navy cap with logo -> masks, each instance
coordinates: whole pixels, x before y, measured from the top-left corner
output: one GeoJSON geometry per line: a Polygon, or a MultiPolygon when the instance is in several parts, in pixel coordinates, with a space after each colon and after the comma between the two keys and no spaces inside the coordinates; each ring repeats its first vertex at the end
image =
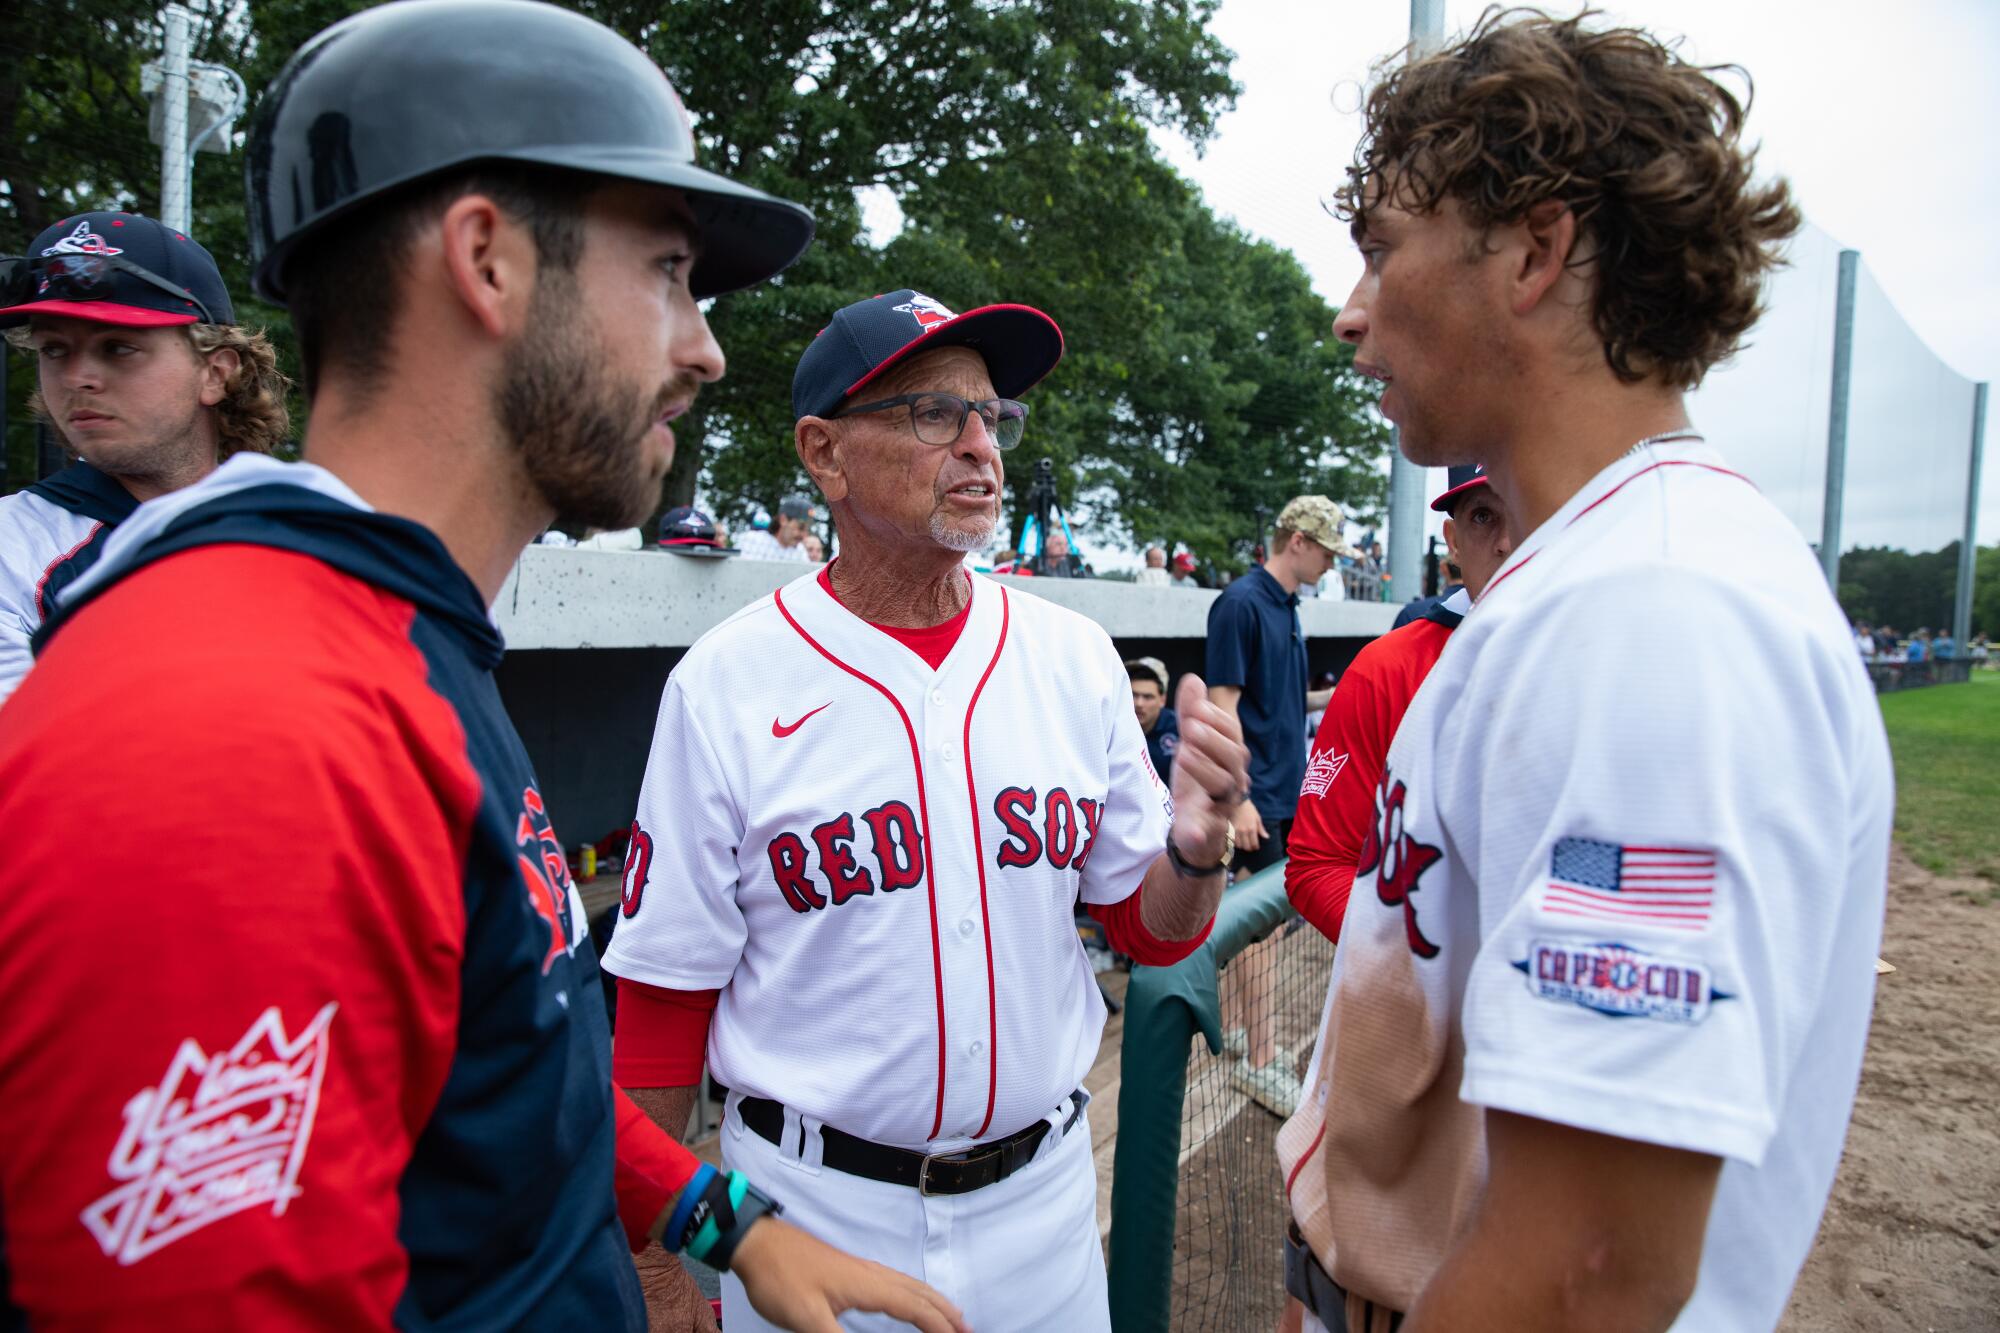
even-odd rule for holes
{"type": "Polygon", "coordinates": [[[68,216],[36,237],[25,256],[8,261],[4,278],[0,278],[0,328],[22,324],[37,313],[123,326],[168,326],[198,323],[234,324],[233,307],[214,259],[198,242],[154,219],[126,212],[100,211],[68,216]]]}
{"type": "Polygon", "coordinates": [[[956,313],[930,297],[911,289],[902,289],[844,306],[807,347],[794,374],[793,391],[795,418],[830,415],[844,400],[911,356],[939,347],[968,346],[983,355],[997,396],[1014,398],[1033,387],[1059,364],[1064,350],[1062,331],[1046,313],[1022,304],[994,304],[956,313]]]}
{"type": "Polygon", "coordinates": [[[716,525],[708,515],[690,506],[678,506],[667,511],[660,520],[659,541],[661,548],[679,554],[711,557],[737,555],[735,550],[722,546],[716,525]]]}
{"type": "Polygon", "coordinates": [[[1449,513],[1466,492],[1477,486],[1485,486],[1489,484],[1481,464],[1455,465],[1448,470],[1447,489],[1431,503],[1430,508],[1435,511],[1449,513]]]}

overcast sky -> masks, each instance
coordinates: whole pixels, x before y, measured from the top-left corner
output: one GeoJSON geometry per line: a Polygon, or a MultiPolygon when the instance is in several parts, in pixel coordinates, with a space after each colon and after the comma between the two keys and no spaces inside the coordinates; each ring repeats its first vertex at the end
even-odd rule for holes
{"type": "MultiPolygon", "coordinates": [[[[1756,83],[1750,135],[1762,143],[1761,169],[1787,175],[1815,228],[1795,246],[1794,266],[1773,289],[1773,311],[1738,364],[1711,377],[1692,406],[1697,423],[1815,538],[1819,537],[1837,254],[1845,246],[1863,255],[1843,548],[1874,543],[1933,550],[1961,531],[1973,379],[2000,379],[2000,248],[1990,235],[2000,203],[2000,155],[1990,144],[2000,116],[2000,4],[1989,0],[1907,0],[1901,5],[1838,0],[1629,0],[1610,7],[1615,16],[1684,38],[1691,59],[1743,64],[1756,83]]],[[[1221,214],[1297,253],[1330,303],[1343,301],[1360,269],[1346,231],[1321,208],[1355,144],[1359,90],[1372,63],[1407,40],[1408,0],[1224,0],[1213,29],[1237,54],[1234,72],[1244,92],[1199,160],[1180,143],[1162,144],[1221,214]]],[[[1988,449],[1979,534],[1982,545],[2000,541],[2000,440],[1988,449]]],[[[1473,0],[1446,0],[1447,33],[1471,24],[1484,7],[1473,0]]]]}

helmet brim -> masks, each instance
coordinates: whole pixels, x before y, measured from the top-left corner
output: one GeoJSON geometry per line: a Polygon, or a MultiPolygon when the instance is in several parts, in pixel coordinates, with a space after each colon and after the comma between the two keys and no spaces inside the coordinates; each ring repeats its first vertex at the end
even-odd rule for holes
{"type": "Polygon", "coordinates": [[[514,148],[501,158],[484,153],[425,169],[325,212],[266,254],[253,273],[253,285],[259,296],[281,305],[286,303],[285,269],[294,255],[324,229],[396,189],[484,162],[519,163],[556,168],[583,175],[664,186],[684,192],[700,230],[700,255],[689,277],[695,299],[706,299],[749,288],[776,276],[802,256],[815,234],[815,220],[807,209],[693,165],[656,154],[613,149],[584,154],[564,145],[543,150],[514,148]]]}

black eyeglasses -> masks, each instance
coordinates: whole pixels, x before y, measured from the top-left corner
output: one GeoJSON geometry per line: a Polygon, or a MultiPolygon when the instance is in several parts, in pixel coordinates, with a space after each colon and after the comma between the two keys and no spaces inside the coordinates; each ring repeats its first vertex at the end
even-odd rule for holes
{"type": "Polygon", "coordinates": [[[190,291],[122,257],[98,254],[63,254],[35,259],[11,256],[0,260],[0,288],[7,306],[24,304],[51,296],[66,300],[93,300],[112,296],[117,274],[125,273],[195,307],[204,323],[217,323],[207,306],[190,291]]]}
{"type": "Polygon", "coordinates": [[[886,410],[907,405],[914,431],[920,441],[931,445],[950,446],[960,439],[968,416],[976,409],[988,434],[998,449],[1009,449],[1018,444],[1024,432],[1028,409],[1025,404],[1011,399],[997,398],[975,402],[949,393],[932,392],[903,395],[856,406],[834,415],[838,418],[886,410]]]}

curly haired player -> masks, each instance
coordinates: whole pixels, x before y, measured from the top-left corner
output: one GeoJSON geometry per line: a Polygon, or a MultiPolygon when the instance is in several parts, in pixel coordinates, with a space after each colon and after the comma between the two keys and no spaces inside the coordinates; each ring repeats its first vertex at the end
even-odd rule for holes
{"type": "Polygon", "coordinates": [[[268,453],[286,437],[285,381],[266,336],[236,323],[228,292],[210,254],[192,238],[144,215],[102,210],[66,217],[42,232],[0,281],[0,325],[10,343],[32,353],[39,371],[32,406],[79,461],[0,501],[0,702],[9,697],[33,662],[30,642],[59,593],[94,563],[110,533],[143,501],[194,483],[237,452],[268,453]]]}
{"type": "Polygon", "coordinates": [[[1389,71],[1370,93],[1358,156],[1340,196],[1366,264],[1336,322],[1415,463],[1481,463],[1522,538],[1440,654],[1390,746],[1342,929],[1315,1080],[1278,1140],[1296,1232],[1287,1263],[1293,1319],[1360,1331],[1768,1330],[1778,1322],[1831,1187],[1864,1051],[1885,892],[1892,784],[1881,716],[1838,609],[1801,535],[1690,426],[1683,396],[1756,322],[1763,281],[1799,220],[1784,185],[1755,180],[1739,100],[1646,31],[1494,12],[1457,44],[1389,71]]]}

